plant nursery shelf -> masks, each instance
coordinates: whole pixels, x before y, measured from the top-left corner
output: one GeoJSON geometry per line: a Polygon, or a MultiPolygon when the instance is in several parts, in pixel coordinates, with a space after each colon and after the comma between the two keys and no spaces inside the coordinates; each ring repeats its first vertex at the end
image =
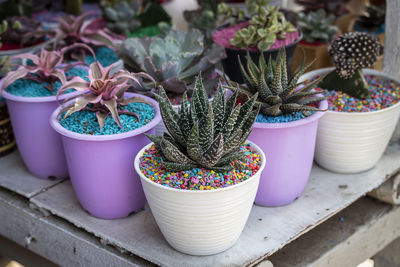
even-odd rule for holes
{"type": "MultiPolygon", "coordinates": [[[[142,211],[135,214],[131,214],[128,218],[116,220],[102,220],[91,216],[81,208],[68,180],[52,182],[39,180],[33,177],[25,170],[17,152],[0,159],[0,168],[3,170],[0,175],[0,186],[8,190],[22,195],[28,199],[30,209],[34,208],[44,212],[47,219],[61,219],[62,223],[84,232],[93,238],[98,238],[105,247],[120,250],[126,256],[140,258],[155,264],[165,266],[240,266],[254,264],[268,257],[300,236],[314,228],[382,184],[390,177],[400,171],[400,145],[390,144],[376,167],[364,173],[347,175],[331,173],[315,165],[312,170],[310,180],[303,195],[293,203],[288,206],[273,208],[254,206],[244,230],[236,244],[225,252],[215,255],[202,257],[186,255],[176,251],[168,245],[158,228],[148,206],[142,211]]],[[[13,239],[6,227],[0,227],[0,234],[8,238],[13,239]]],[[[6,203],[10,206],[10,201],[4,201],[5,194],[0,194],[0,207],[6,203]]]]}

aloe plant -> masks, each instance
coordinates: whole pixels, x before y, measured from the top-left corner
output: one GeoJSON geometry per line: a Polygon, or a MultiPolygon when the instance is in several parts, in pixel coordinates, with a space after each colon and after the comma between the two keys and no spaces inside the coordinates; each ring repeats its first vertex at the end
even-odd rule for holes
{"type": "Polygon", "coordinates": [[[298,13],[298,20],[297,25],[301,31],[303,35],[303,39],[308,43],[314,43],[318,42],[323,43],[327,43],[334,39],[338,31],[337,27],[333,25],[335,18],[332,14],[328,16],[324,9],[320,9],[315,12],[309,12],[308,14],[302,13],[298,13]]]}
{"type": "Polygon", "coordinates": [[[313,87],[319,82],[319,78],[305,85],[299,84],[298,79],[311,64],[304,65],[304,62],[289,80],[286,65],[286,55],[285,50],[281,49],[276,60],[269,59],[268,65],[262,55],[257,66],[247,52],[247,65],[245,69],[239,58],[239,63],[243,79],[245,80],[246,86],[241,85],[235,82],[227,80],[226,88],[236,92],[246,99],[258,95],[256,103],[261,107],[260,112],[267,116],[278,116],[295,112],[302,112],[307,115],[314,111],[320,111],[318,108],[308,105],[322,100],[326,98],[317,96],[321,91],[312,91],[313,87]]]}
{"type": "Polygon", "coordinates": [[[118,63],[115,63],[105,68],[97,61],[90,65],[89,70],[88,81],[80,77],[74,77],[69,81],[65,81],[57,94],[61,94],[67,90],[72,89],[77,90],[80,94],[66,100],[67,101],[74,100],[74,103],[70,104],[60,111],[60,114],[66,112],[64,118],[80,110],[88,110],[95,113],[99,124],[100,130],[102,130],[106,119],[110,114],[114,120],[121,128],[123,127],[120,120],[119,115],[124,114],[134,116],[139,120],[138,114],[125,110],[124,106],[134,102],[147,103],[144,99],[138,97],[124,98],[124,94],[131,85],[130,82],[138,82],[138,77],[143,77],[152,80],[150,76],[144,73],[131,73],[122,69],[114,73],[113,70],[118,63]]]}
{"type": "Polygon", "coordinates": [[[21,54],[11,57],[11,60],[20,59],[27,59],[31,61],[30,64],[19,66],[17,70],[9,72],[7,74],[2,80],[0,91],[1,92],[11,84],[21,78],[35,81],[39,83],[48,83],[43,87],[47,89],[51,92],[54,92],[54,83],[57,81],[65,82],[66,80],[65,72],[71,69],[71,68],[80,64],[80,62],[76,62],[60,66],[64,59],[64,54],[66,50],[81,46],[81,44],[76,44],[74,45],[59,51],[49,51],[42,49],[39,55],[28,53],[21,54]]]}
{"type": "Polygon", "coordinates": [[[331,56],[336,67],[335,70],[326,75],[319,84],[319,86],[325,89],[345,92],[351,96],[361,99],[366,99],[370,97],[370,92],[369,85],[365,79],[361,69],[367,68],[372,66],[383,52],[383,47],[378,39],[371,34],[358,32],[351,32],[343,35],[333,41],[329,47],[328,50],[329,55],[331,56]]]}
{"type": "Polygon", "coordinates": [[[155,95],[160,106],[162,118],[169,133],[165,133],[164,136],[147,135],[150,140],[153,141],[157,149],[163,154],[166,159],[162,164],[169,171],[179,171],[202,167],[208,169],[218,171],[228,171],[232,169],[232,162],[243,157],[245,153],[239,150],[252,131],[252,126],[259,111],[253,109],[257,95],[242,105],[240,104],[235,107],[237,93],[234,94],[226,101],[226,93],[220,84],[212,104],[209,102],[200,74],[196,81],[192,99],[189,106],[186,92],[184,93],[183,100],[179,112],[175,112],[168,98],[164,89],[160,87],[160,93],[155,95]]]}
{"type": "MultiPolygon", "coordinates": [[[[85,22],[92,13],[88,12],[76,17],[71,15],[69,15],[63,18],[63,17],[58,18],[59,25],[59,29],[55,36],[55,40],[53,44],[53,49],[60,49],[77,43],[81,43],[94,48],[97,46],[105,46],[114,49],[114,38],[105,31],[100,29],[96,29],[95,24],[98,23],[97,20],[92,20],[86,24],[85,22]]],[[[84,62],[87,54],[86,50],[77,48],[71,52],[70,58],[84,62]]]]}
{"type": "MultiPolygon", "coordinates": [[[[271,45],[275,43],[276,39],[282,40],[286,38],[286,34],[297,31],[295,27],[285,18],[284,14],[279,11],[279,7],[269,5],[269,0],[246,0],[246,6],[249,13],[250,14],[249,25],[238,31],[230,41],[231,45],[244,49],[256,47],[261,51],[265,51],[269,49],[271,45]]],[[[224,3],[221,3],[218,8],[219,15],[227,17],[230,14],[237,14],[237,18],[235,22],[243,17],[243,13],[234,10],[224,3]]]]}
{"type": "MultiPolygon", "coordinates": [[[[188,91],[190,95],[194,85],[195,76],[202,72],[207,79],[206,89],[209,94],[216,86],[216,80],[210,78],[214,73],[216,64],[225,56],[224,49],[216,44],[206,48],[204,41],[204,36],[198,29],[192,29],[188,33],[178,30],[171,30],[163,37],[141,38],[130,38],[124,41],[118,50],[118,54],[123,61],[125,66],[129,71],[138,72],[145,72],[154,78],[158,85],[162,85],[167,92],[181,94],[188,91]]],[[[141,85],[136,87],[136,91],[152,96],[155,89],[153,85],[142,82],[141,85]]]]}

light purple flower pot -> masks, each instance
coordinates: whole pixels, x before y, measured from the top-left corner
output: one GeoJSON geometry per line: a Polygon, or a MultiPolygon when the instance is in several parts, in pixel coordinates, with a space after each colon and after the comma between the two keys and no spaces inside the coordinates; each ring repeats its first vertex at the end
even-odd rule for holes
{"type": "MultiPolygon", "coordinates": [[[[17,145],[23,160],[29,171],[36,177],[44,179],[51,178],[68,178],[68,173],[64,154],[60,136],[52,129],[49,123],[50,114],[59,106],[56,96],[40,97],[24,97],[13,95],[3,90],[2,96],[6,99],[12,125],[17,145]]],[[[70,96],[72,94],[67,94],[59,97],[59,102],[70,96]]]]}
{"type": "MultiPolygon", "coordinates": [[[[285,123],[254,123],[252,133],[248,139],[253,142],[259,145],[266,155],[266,166],[261,175],[260,182],[255,201],[256,205],[267,206],[279,206],[286,205],[292,202],[301,195],[308,181],[313,162],[317,131],[318,121],[323,116],[324,112],[317,112],[312,115],[304,119],[285,123]]],[[[329,103],[325,100],[320,102],[319,108],[323,110],[327,109],[329,103]]]]}
{"type": "Polygon", "coordinates": [[[105,219],[113,219],[122,218],[128,216],[131,212],[138,211],[144,207],[146,201],[139,177],[134,168],[134,162],[136,154],[140,151],[142,147],[150,143],[150,140],[142,133],[149,133],[154,134],[154,127],[161,121],[161,117],[159,107],[156,101],[150,98],[138,94],[126,93],[125,96],[137,96],[143,98],[152,104],[156,111],[155,117],[146,125],[138,129],[128,132],[120,134],[97,136],[81,134],[70,131],[61,126],[57,117],[61,107],[60,107],[51,115],[50,124],[57,132],[61,134],[69,172],[71,181],[77,197],[83,208],[94,216],[105,219]]]}

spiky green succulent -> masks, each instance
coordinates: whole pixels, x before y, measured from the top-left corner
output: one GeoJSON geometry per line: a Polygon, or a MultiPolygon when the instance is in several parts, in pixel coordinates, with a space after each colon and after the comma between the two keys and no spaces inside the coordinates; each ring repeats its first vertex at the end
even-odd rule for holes
{"type": "Polygon", "coordinates": [[[279,116],[283,114],[289,114],[295,112],[303,112],[306,116],[315,111],[321,111],[317,108],[309,105],[309,104],[321,101],[324,97],[317,96],[320,92],[312,90],[319,79],[305,85],[299,84],[298,79],[310,65],[304,65],[303,63],[289,80],[286,65],[286,55],[285,50],[281,49],[276,60],[269,59],[268,65],[263,56],[260,56],[258,67],[247,52],[247,67],[243,66],[239,57],[239,63],[242,76],[246,84],[246,87],[235,82],[227,80],[227,89],[237,92],[244,98],[251,98],[258,94],[256,103],[261,107],[260,112],[267,116],[279,116]]]}
{"type": "Polygon", "coordinates": [[[184,99],[181,105],[179,112],[175,112],[163,88],[160,89],[160,95],[156,94],[156,98],[160,106],[162,118],[169,134],[165,132],[163,136],[147,135],[166,159],[162,164],[169,171],[179,171],[202,167],[208,169],[218,171],[228,171],[233,169],[233,161],[241,159],[244,155],[239,149],[243,144],[251,133],[253,124],[259,111],[253,109],[257,95],[256,95],[242,105],[235,106],[237,93],[234,94],[226,101],[226,94],[220,85],[212,103],[210,103],[200,76],[198,76],[190,105],[189,107],[186,93],[184,93],[184,99]]]}
{"type": "Polygon", "coordinates": [[[298,14],[298,20],[297,25],[303,34],[303,38],[306,42],[311,43],[317,43],[315,42],[323,43],[327,43],[335,38],[338,31],[337,27],[333,25],[335,18],[335,16],[331,14],[329,17],[324,9],[319,9],[318,11],[312,12],[307,13],[309,14],[301,13],[298,14]]]}
{"type": "Polygon", "coordinates": [[[137,17],[139,11],[140,5],[139,0],[121,0],[114,3],[109,3],[105,1],[100,1],[101,5],[103,17],[107,22],[107,28],[113,32],[118,34],[122,34],[126,36],[133,32],[141,26],[141,23],[137,17]]]}
{"type": "MultiPolygon", "coordinates": [[[[283,13],[279,11],[279,6],[273,6],[269,5],[269,0],[246,0],[246,7],[251,17],[249,20],[249,25],[238,31],[230,41],[231,45],[240,48],[245,49],[253,47],[257,47],[261,51],[265,51],[269,49],[271,45],[275,43],[276,39],[282,40],[286,38],[286,33],[296,32],[296,28],[288,21],[286,19],[283,13]]],[[[231,11],[231,8],[224,3],[220,3],[219,12],[220,15],[237,13],[241,17],[240,12],[231,11]]]]}
{"type": "MultiPolygon", "coordinates": [[[[194,85],[196,75],[201,72],[206,79],[206,89],[209,93],[216,88],[216,80],[211,78],[214,73],[216,64],[225,56],[224,49],[216,44],[209,46],[204,45],[204,36],[198,29],[192,29],[188,33],[178,30],[169,30],[165,36],[161,36],[148,38],[129,38],[122,43],[118,50],[118,54],[123,61],[125,66],[129,71],[136,72],[146,72],[155,79],[158,85],[162,85],[167,92],[181,94],[187,91],[190,95],[194,85]]],[[[154,92],[154,85],[143,82],[141,86],[135,88],[137,92],[152,96],[154,92]]]]}

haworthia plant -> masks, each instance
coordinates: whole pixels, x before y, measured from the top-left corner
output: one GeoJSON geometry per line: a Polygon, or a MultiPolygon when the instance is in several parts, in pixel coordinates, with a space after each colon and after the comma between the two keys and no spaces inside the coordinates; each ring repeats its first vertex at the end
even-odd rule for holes
{"type": "Polygon", "coordinates": [[[269,59],[267,64],[264,57],[260,56],[258,67],[247,52],[247,62],[246,69],[241,62],[239,57],[239,63],[242,75],[246,84],[245,86],[232,81],[227,80],[226,88],[236,92],[245,98],[253,98],[255,94],[258,96],[256,103],[261,107],[260,112],[267,116],[279,116],[283,114],[289,114],[295,112],[302,112],[306,115],[313,111],[319,111],[319,109],[308,104],[321,101],[325,97],[315,96],[322,92],[312,91],[319,78],[312,82],[302,86],[298,82],[299,78],[312,63],[306,66],[303,63],[289,80],[286,65],[286,55],[285,50],[281,49],[276,60],[269,59]]]}
{"type": "Polygon", "coordinates": [[[245,155],[239,149],[248,137],[252,130],[252,126],[258,113],[254,106],[257,94],[242,105],[235,106],[237,93],[234,94],[226,101],[226,93],[220,84],[212,104],[209,101],[200,75],[196,81],[190,106],[188,103],[187,94],[184,93],[183,100],[179,112],[175,112],[163,88],[160,88],[160,93],[156,94],[156,98],[160,105],[161,113],[164,122],[169,133],[164,133],[164,136],[147,135],[166,159],[162,164],[168,171],[179,171],[202,167],[208,169],[218,171],[230,171],[233,167],[232,161],[239,160],[245,155]]]}

